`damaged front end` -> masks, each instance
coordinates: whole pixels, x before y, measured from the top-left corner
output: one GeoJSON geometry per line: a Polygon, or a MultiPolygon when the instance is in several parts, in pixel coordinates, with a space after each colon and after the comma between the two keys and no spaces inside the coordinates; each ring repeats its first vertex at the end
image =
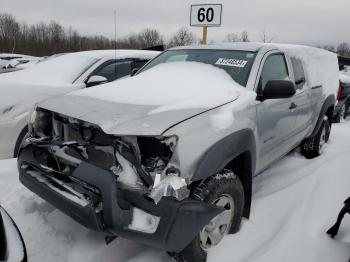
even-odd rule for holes
{"type": "Polygon", "coordinates": [[[107,135],[98,126],[39,108],[32,113],[29,125],[29,136],[23,144],[18,157],[18,166],[20,174],[20,181],[31,190],[88,228],[99,231],[104,231],[108,235],[124,237],[172,252],[179,252],[189,244],[203,227],[224,209],[218,207],[190,199],[188,184],[180,175],[175,150],[178,137],[144,137],[107,135]]]}

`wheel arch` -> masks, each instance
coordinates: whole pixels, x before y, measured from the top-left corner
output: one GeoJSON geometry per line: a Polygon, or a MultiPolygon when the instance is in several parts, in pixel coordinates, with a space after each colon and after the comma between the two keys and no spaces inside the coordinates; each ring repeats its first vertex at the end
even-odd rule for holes
{"type": "Polygon", "coordinates": [[[335,96],[333,95],[329,95],[331,96],[328,96],[323,104],[322,108],[321,108],[319,116],[314,129],[310,137],[315,136],[322,124],[322,122],[325,116],[327,116],[330,121],[329,122],[330,126],[332,125],[333,115],[334,110],[335,106],[335,96]]]}
{"type": "Polygon", "coordinates": [[[19,150],[23,139],[28,132],[28,127],[27,125],[23,127],[17,138],[14,149],[13,154],[14,158],[17,158],[18,156],[19,150]]]}
{"type": "Polygon", "coordinates": [[[191,180],[195,183],[205,180],[217,173],[226,168],[231,169],[241,180],[244,190],[245,195],[244,216],[249,218],[250,213],[252,189],[252,178],[255,171],[256,155],[256,145],[254,133],[251,129],[245,129],[236,132],[220,140],[206,151],[197,163],[191,180]]]}

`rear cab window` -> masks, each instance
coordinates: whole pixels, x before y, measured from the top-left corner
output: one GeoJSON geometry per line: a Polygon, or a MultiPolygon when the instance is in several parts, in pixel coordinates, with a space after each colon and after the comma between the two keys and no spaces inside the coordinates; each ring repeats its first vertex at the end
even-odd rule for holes
{"type": "Polygon", "coordinates": [[[296,88],[297,89],[303,89],[306,80],[305,75],[305,74],[302,62],[301,60],[295,58],[291,58],[292,65],[293,69],[295,82],[296,88]]]}

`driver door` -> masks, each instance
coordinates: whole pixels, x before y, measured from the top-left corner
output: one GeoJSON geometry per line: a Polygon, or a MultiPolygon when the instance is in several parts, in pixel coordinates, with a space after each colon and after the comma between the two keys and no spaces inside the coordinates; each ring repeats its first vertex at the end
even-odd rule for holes
{"type": "MultiPolygon", "coordinates": [[[[264,100],[257,105],[258,128],[259,144],[259,153],[260,159],[258,167],[260,171],[264,169],[274,161],[289,151],[295,125],[295,114],[292,113],[293,109],[291,108],[293,104],[292,98],[287,98],[283,99],[278,99],[264,100]]],[[[283,53],[277,52],[279,53],[270,53],[265,59],[260,73],[257,91],[261,93],[269,80],[289,80],[289,72],[285,57],[283,53]]]]}

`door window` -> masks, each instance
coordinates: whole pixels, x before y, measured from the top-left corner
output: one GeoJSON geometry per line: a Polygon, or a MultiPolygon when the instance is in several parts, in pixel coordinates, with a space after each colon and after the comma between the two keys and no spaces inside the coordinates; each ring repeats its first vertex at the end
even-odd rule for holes
{"type": "Polygon", "coordinates": [[[131,64],[130,60],[125,62],[114,62],[107,65],[97,70],[93,75],[103,76],[103,77],[107,78],[108,82],[110,82],[131,74],[131,64]]]}
{"type": "Polygon", "coordinates": [[[259,84],[262,91],[266,84],[269,80],[288,80],[289,78],[288,70],[284,56],[281,54],[275,54],[277,55],[272,55],[267,58],[264,65],[261,75],[259,84]]]}

